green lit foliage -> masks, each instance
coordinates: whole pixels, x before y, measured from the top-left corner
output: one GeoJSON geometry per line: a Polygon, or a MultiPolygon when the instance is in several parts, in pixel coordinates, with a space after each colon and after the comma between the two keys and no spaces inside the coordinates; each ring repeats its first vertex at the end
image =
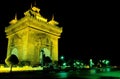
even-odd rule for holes
{"type": "Polygon", "coordinates": [[[106,65],[109,65],[110,61],[108,60],[102,60],[102,63],[106,65]]]}
{"type": "Polygon", "coordinates": [[[93,67],[94,63],[92,59],[89,60],[90,65],[89,63],[90,67],[93,67]]]}
{"type": "Polygon", "coordinates": [[[99,60],[98,64],[96,64],[100,66],[98,67],[105,67],[110,65],[110,61],[106,59],[102,59],[104,60],[99,60]]]}
{"type": "Polygon", "coordinates": [[[78,60],[74,60],[73,64],[74,68],[78,69],[83,68],[83,64],[84,65],[82,61],[78,60]]]}

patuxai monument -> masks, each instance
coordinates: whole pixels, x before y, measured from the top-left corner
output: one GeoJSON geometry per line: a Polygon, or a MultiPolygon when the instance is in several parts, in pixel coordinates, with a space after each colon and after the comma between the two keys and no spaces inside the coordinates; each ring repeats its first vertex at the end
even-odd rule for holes
{"type": "Polygon", "coordinates": [[[58,27],[58,22],[54,20],[54,16],[52,17],[50,21],[49,21],[40,14],[40,9],[38,8],[39,7],[33,6],[25,12],[24,13],[24,17],[20,18],[22,19],[17,19],[17,16],[15,16],[15,18],[9,22],[10,25],[6,27],[5,28],[6,38],[8,39],[7,54],[5,61],[7,60],[7,58],[11,55],[16,55],[19,60],[19,62],[29,62],[30,65],[33,66],[37,64],[41,64],[45,61],[43,61],[43,56],[48,57],[52,60],[52,64],[53,63],[57,61],[58,61],[58,41],[61,35],[62,31],[62,27],[58,27]]]}

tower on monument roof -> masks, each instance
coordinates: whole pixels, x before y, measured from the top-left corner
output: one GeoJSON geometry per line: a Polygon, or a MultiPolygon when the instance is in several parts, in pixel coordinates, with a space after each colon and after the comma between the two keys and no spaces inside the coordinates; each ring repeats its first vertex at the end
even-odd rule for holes
{"type": "Polygon", "coordinates": [[[47,19],[43,17],[40,13],[40,8],[36,7],[37,6],[32,6],[32,3],[31,5],[31,9],[27,10],[29,11],[24,12],[25,17],[26,16],[30,16],[34,17],[38,20],[40,20],[46,22],[47,22],[47,19]]]}

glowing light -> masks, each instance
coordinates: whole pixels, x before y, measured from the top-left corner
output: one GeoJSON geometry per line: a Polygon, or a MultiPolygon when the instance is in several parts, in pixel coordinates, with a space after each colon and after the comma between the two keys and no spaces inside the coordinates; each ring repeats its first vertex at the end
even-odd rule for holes
{"type": "Polygon", "coordinates": [[[61,56],[60,59],[63,60],[64,60],[64,56],[61,56]]]}
{"type": "Polygon", "coordinates": [[[63,66],[66,66],[66,63],[63,63],[63,66]]]}

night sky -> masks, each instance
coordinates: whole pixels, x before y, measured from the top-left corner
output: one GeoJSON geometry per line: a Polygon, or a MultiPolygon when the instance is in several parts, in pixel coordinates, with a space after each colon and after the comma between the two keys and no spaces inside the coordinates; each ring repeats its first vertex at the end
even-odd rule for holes
{"type": "Polygon", "coordinates": [[[29,9],[30,9],[31,3],[34,4],[36,1],[36,6],[40,8],[41,10],[40,12],[43,17],[48,18],[49,21],[54,13],[55,20],[59,22],[59,27],[63,27],[63,34],[62,32],[61,37],[59,40],[59,56],[63,55],[68,59],[74,58],[75,59],[86,59],[88,60],[89,58],[96,59],[110,59],[112,63],[120,65],[120,62],[117,60],[120,60],[119,54],[120,52],[120,46],[119,39],[120,41],[119,34],[119,26],[118,15],[119,17],[118,11],[119,13],[118,5],[116,3],[112,2],[94,2],[69,0],[35,0],[37,1],[31,0],[2,0],[4,1],[0,2],[0,35],[0,57],[1,63],[4,58],[5,58],[7,49],[7,41],[4,30],[9,24],[9,21],[13,19],[16,13],[18,18],[19,19],[25,16],[24,15],[23,13],[29,9]]]}

